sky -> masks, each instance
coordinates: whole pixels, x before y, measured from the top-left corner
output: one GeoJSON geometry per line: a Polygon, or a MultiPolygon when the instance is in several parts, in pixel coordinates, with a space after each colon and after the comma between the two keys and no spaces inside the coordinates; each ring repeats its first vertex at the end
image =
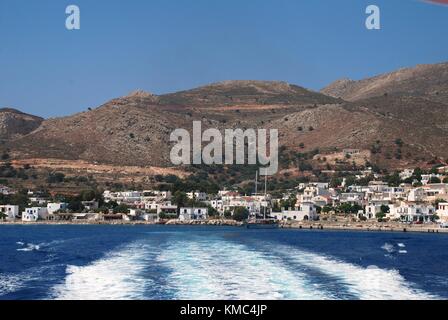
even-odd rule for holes
{"type": "Polygon", "coordinates": [[[417,64],[448,61],[448,6],[432,4],[419,0],[227,0],[48,0],[0,0],[0,107],[13,107],[25,112],[45,117],[65,116],[97,106],[113,98],[125,95],[134,90],[139,89],[159,94],[188,89],[209,83],[225,80],[280,80],[317,90],[340,78],[359,79],[417,64]],[[373,4],[381,9],[381,30],[369,30],[365,27],[366,7],[373,4]],[[67,30],[65,24],[67,16],[66,7],[71,4],[78,5],[81,15],[81,30],[67,30]]]}

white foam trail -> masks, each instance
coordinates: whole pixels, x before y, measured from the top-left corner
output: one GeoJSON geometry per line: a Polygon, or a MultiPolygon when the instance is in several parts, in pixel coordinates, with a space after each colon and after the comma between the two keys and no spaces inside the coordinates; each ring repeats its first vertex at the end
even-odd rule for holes
{"type": "Polygon", "coordinates": [[[399,250],[399,253],[402,254],[406,254],[407,252],[407,250],[399,250]]]}
{"type": "Polygon", "coordinates": [[[118,251],[108,254],[105,258],[98,260],[87,266],[67,266],[67,276],[64,283],[60,284],[53,288],[53,295],[55,299],[62,300],[120,300],[143,299],[146,286],[151,285],[151,280],[144,277],[145,266],[145,248],[140,244],[134,243],[118,251]]]}
{"type": "Polygon", "coordinates": [[[400,247],[404,248],[405,246],[405,244],[401,243],[396,244],[400,247]]]}
{"type": "Polygon", "coordinates": [[[42,249],[47,249],[52,247],[52,246],[60,244],[65,242],[65,240],[54,240],[50,242],[45,242],[37,244],[21,242],[21,241],[15,243],[18,245],[22,247],[23,248],[16,249],[17,251],[28,252],[34,251],[38,251],[42,249]]]}
{"type": "Polygon", "coordinates": [[[16,250],[18,251],[29,252],[34,251],[38,251],[42,248],[41,247],[40,245],[37,245],[29,243],[25,248],[21,248],[16,250]]]}
{"type": "Polygon", "coordinates": [[[24,279],[16,275],[12,275],[0,274],[0,296],[5,295],[9,293],[14,292],[21,288],[24,282],[24,279]]]}
{"type": "Polygon", "coordinates": [[[167,275],[171,291],[175,292],[175,299],[192,299],[196,300],[213,299],[252,299],[256,300],[263,299],[271,300],[276,299],[322,299],[329,298],[322,291],[315,287],[307,281],[307,275],[297,270],[291,270],[281,261],[275,259],[275,256],[267,256],[260,252],[251,251],[246,246],[219,240],[213,240],[182,242],[175,243],[158,257],[158,261],[173,271],[167,275]]]}
{"type": "Polygon", "coordinates": [[[349,263],[341,261],[337,259],[300,250],[287,246],[279,247],[279,251],[293,259],[298,264],[305,265],[325,273],[337,279],[344,284],[347,290],[356,296],[363,300],[401,300],[424,299],[437,299],[437,297],[417,288],[411,283],[407,281],[401,276],[397,270],[391,270],[381,269],[375,266],[370,266],[366,268],[349,263]]]}
{"type": "Polygon", "coordinates": [[[388,252],[389,253],[391,253],[395,251],[394,246],[394,245],[387,243],[385,243],[381,248],[388,252]]]}

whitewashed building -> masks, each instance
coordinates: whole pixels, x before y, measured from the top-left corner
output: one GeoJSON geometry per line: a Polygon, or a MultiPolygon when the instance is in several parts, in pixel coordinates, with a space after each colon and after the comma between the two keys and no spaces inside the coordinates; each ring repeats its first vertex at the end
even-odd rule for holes
{"type": "Polygon", "coordinates": [[[46,207],[35,207],[31,208],[26,208],[24,212],[22,212],[22,221],[27,222],[35,222],[39,220],[46,220],[48,217],[48,211],[46,207]]]}
{"type": "Polygon", "coordinates": [[[14,221],[15,219],[19,217],[19,206],[13,205],[1,205],[0,208],[0,213],[6,215],[6,220],[10,221],[14,221]]]}
{"type": "Polygon", "coordinates": [[[421,203],[400,202],[390,206],[390,213],[386,216],[392,219],[399,219],[403,222],[411,223],[420,222],[430,222],[433,218],[436,213],[435,207],[429,204],[421,203]]]}
{"type": "Polygon", "coordinates": [[[443,203],[439,203],[438,206],[437,212],[436,212],[440,219],[440,221],[445,223],[448,222],[448,202],[441,202],[443,203]]]}
{"type": "Polygon", "coordinates": [[[65,210],[68,208],[68,204],[66,203],[48,203],[47,206],[47,211],[49,215],[55,214],[56,212],[65,210]]]}
{"type": "Polygon", "coordinates": [[[290,220],[295,221],[313,221],[318,220],[319,216],[318,216],[316,208],[314,204],[310,202],[302,203],[298,206],[296,206],[295,210],[290,209],[286,210],[283,209],[281,213],[272,212],[271,215],[274,219],[282,221],[286,221],[290,220]]]}
{"type": "Polygon", "coordinates": [[[206,220],[208,216],[208,208],[180,208],[179,216],[179,220],[182,221],[202,220],[206,220]]]}
{"type": "Polygon", "coordinates": [[[195,191],[197,192],[190,192],[186,193],[187,197],[190,199],[194,199],[198,201],[206,201],[207,199],[207,193],[203,192],[195,191]]]}

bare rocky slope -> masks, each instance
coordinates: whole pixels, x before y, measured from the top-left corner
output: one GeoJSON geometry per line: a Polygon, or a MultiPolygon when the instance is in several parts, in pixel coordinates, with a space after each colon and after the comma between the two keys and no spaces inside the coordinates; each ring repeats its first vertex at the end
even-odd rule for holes
{"type": "Polygon", "coordinates": [[[448,63],[440,63],[436,64],[418,65],[412,68],[404,68],[396,71],[357,81],[346,79],[339,80],[322,89],[321,93],[331,96],[341,98],[348,101],[355,101],[378,96],[389,95],[410,95],[424,98],[434,101],[448,103],[448,63]]]}
{"type": "Polygon", "coordinates": [[[49,158],[69,160],[81,160],[93,163],[127,166],[170,166],[169,154],[171,148],[170,135],[175,128],[190,129],[194,120],[202,121],[204,129],[211,127],[220,129],[233,128],[279,128],[281,145],[292,152],[304,153],[319,149],[319,154],[324,158],[329,158],[347,148],[359,149],[367,160],[380,164],[387,168],[396,168],[425,163],[435,158],[446,160],[448,156],[447,140],[448,134],[448,64],[436,64],[401,70],[362,81],[340,80],[318,93],[283,82],[261,81],[229,81],[212,84],[190,90],[158,96],[138,90],[125,97],[114,99],[95,109],[66,117],[42,121],[30,116],[30,125],[16,134],[13,129],[5,130],[3,148],[8,149],[13,159],[49,158]]]}
{"type": "Polygon", "coordinates": [[[23,113],[15,109],[9,108],[0,109],[0,141],[9,140],[20,137],[29,133],[39,127],[43,120],[42,118],[23,113]]]}

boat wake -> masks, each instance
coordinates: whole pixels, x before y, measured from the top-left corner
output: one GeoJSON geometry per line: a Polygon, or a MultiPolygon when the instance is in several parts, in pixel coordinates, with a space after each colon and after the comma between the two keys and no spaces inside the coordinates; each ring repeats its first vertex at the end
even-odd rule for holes
{"type": "Polygon", "coordinates": [[[303,250],[287,245],[270,244],[251,246],[213,237],[192,237],[182,240],[168,240],[164,246],[154,246],[149,242],[136,242],[122,248],[86,266],[67,266],[67,275],[64,281],[53,288],[53,297],[57,299],[189,299],[197,300],[214,299],[222,300],[235,299],[269,300],[284,299],[304,300],[317,299],[377,299],[381,300],[398,299],[432,299],[437,297],[427,293],[404,279],[397,270],[382,269],[376,266],[363,267],[328,256],[303,250]]]}
{"type": "Polygon", "coordinates": [[[145,299],[145,288],[151,285],[150,280],[144,276],[147,267],[145,257],[146,252],[145,247],[138,243],[134,243],[117,251],[108,254],[103,258],[96,261],[86,266],[80,266],[68,265],[66,271],[67,275],[64,282],[57,285],[53,288],[52,298],[59,300],[120,300],[145,299]]]}

